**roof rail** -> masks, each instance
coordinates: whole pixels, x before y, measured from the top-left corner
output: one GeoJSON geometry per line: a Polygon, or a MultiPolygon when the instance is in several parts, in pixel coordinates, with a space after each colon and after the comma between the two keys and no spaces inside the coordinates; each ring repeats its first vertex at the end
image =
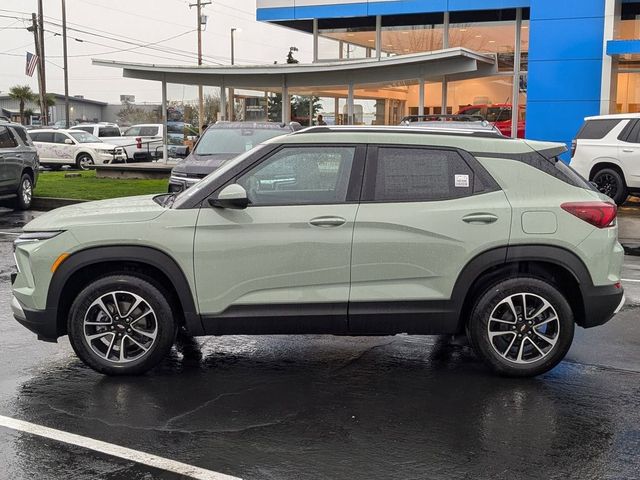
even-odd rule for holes
{"type": "Polygon", "coordinates": [[[508,138],[501,135],[497,135],[495,130],[479,130],[448,128],[430,128],[427,126],[407,126],[317,126],[311,127],[292,133],[292,135],[311,133],[315,134],[320,133],[401,133],[407,134],[453,136],[491,138],[508,138]]]}

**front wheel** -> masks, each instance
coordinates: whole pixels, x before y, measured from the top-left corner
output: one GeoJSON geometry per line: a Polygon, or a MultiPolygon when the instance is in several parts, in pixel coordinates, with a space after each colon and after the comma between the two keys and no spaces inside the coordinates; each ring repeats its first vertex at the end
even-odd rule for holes
{"type": "Polygon", "coordinates": [[[83,170],[87,170],[91,169],[94,165],[94,161],[90,154],[83,153],[78,156],[76,160],[76,167],[79,169],[83,170]]]}
{"type": "Polygon", "coordinates": [[[505,376],[520,377],[536,376],[552,369],[565,357],[572,343],[574,332],[574,317],[570,306],[563,294],[553,285],[547,281],[531,277],[517,277],[496,284],[481,295],[474,306],[468,326],[468,333],[472,344],[477,354],[496,372],[505,376]]]}
{"type": "Polygon", "coordinates": [[[26,210],[30,208],[32,202],[33,192],[33,180],[29,174],[23,174],[20,181],[19,187],[17,193],[17,198],[16,205],[18,209],[22,210],[26,210]]]}
{"type": "Polygon", "coordinates": [[[97,280],[82,290],[73,302],[68,319],[68,334],[73,349],[83,362],[98,372],[110,375],[134,375],[143,373],[158,364],[168,353],[174,341],[176,330],[172,310],[163,293],[155,286],[143,278],[126,274],[108,276],[97,280]]]}
{"type": "Polygon", "coordinates": [[[593,180],[600,192],[612,198],[617,205],[622,205],[627,199],[629,194],[623,177],[619,171],[609,168],[605,168],[600,170],[594,175],[593,180]]]}

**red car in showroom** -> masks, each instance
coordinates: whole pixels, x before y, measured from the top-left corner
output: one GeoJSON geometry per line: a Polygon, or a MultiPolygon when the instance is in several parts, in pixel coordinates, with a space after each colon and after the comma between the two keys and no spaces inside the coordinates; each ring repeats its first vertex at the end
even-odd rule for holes
{"type": "MultiPolygon", "coordinates": [[[[512,104],[479,104],[477,105],[471,105],[463,107],[459,110],[458,115],[479,116],[496,126],[504,136],[511,137],[512,127],[512,104]]],[[[519,110],[517,132],[517,138],[525,138],[525,116],[526,110],[524,106],[520,106],[519,110]]]]}

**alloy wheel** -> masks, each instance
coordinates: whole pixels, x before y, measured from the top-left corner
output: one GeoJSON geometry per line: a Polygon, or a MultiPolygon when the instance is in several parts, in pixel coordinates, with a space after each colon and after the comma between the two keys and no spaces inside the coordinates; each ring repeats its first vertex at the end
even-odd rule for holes
{"type": "Polygon", "coordinates": [[[599,175],[595,178],[595,182],[600,192],[610,197],[610,198],[614,198],[618,191],[618,186],[616,178],[612,175],[608,173],[604,173],[599,175]]]}
{"type": "Polygon", "coordinates": [[[494,351],[505,360],[517,364],[528,364],[536,362],[548,356],[554,348],[560,337],[560,321],[556,311],[549,301],[538,295],[530,293],[517,293],[505,298],[496,306],[492,312],[487,325],[489,341],[494,351]]]}
{"type": "Polygon", "coordinates": [[[94,161],[91,157],[87,155],[84,155],[80,157],[79,161],[79,165],[82,170],[88,170],[94,165],[94,161]]]}
{"type": "Polygon", "coordinates": [[[84,317],[83,331],[85,340],[95,354],[108,361],[118,364],[128,363],[140,359],[149,352],[155,343],[158,332],[158,323],[155,311],[144,298],[134,293],[125,291],[113,291],[102,295],[90,305],[84,317]]]}
{"type": "Polygon", "coordinates": [[[27,206],[30,205],[32,197],[32,190],[33,190],[31,181],[27,178],[24,178],[21,185],[22,197],[23,204],[27,206]]]}

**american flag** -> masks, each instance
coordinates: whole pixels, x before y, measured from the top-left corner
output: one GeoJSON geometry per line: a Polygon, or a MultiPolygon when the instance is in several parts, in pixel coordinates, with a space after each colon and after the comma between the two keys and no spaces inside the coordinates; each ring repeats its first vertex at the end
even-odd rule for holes
{"type": "Polygon", "coordinates": [[[33,76],[33,74],[38,63],[38,56],[31,53],[30,52],[26,52],[26,66],[25,71],[26,75],[31,76],[33,76]]]}

